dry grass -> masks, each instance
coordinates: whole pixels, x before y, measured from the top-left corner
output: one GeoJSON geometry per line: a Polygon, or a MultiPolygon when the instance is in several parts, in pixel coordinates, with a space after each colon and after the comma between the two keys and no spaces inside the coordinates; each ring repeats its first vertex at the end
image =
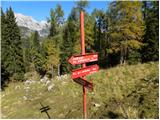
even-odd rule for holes
{"type": "MultiPolygon", "coordinates": [[[[88,117],[91,118],[158,118],[158,74],[158,62],[151,62],[146,64],[141,64],[129,66],[118,66],[114,68],[104,70],[100,70],[98,73],[88,76],[88,79],[93,81],[94,87],[94,91],[92,92],[87,91],[87,97],[88,117]],[[95,106],[96,103],[99,106],[95,106]]],[[[32,84],[28,85],[29,88],[27,92],[26,91],[24,83],[10,83],[8,87],[3,91],[1,93],[2,105],[1,103],[2,113],[2,118],[10,119],[12,118],[16,119],[21,118],[28,118],[32,119],[35,118],[40,119],[44,119],[48,117],[45,113],[41,113],[39,109],[41,108],[40,102],[45,106],[49,106],[51,109],[48,111],[51,118],[83,118],[82,109],[82,87],[74,82],[69,78],[62,81],[54,80],[51,82],[55,85],[51,91],[48,91],[46,86],[41,83],[32,84]],[[24,96],[26,96],[28,100],[24,100],[24,96]]]]}

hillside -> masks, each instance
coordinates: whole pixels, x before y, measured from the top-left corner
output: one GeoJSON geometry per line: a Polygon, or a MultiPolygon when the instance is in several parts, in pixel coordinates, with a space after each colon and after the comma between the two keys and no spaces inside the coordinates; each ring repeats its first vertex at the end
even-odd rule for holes
{"type": "MultiPolygon", "coordinates": [[[[158,118],[159,111],[158,110],[158,101],[159,103],[158,94],[159,77],[158,68],[158,62],[150,62],[148,63],[129,66],[118,66],[113,68],[102,70],[95,74],[88,76],[88,79],[91,79],[94,85],[94,92],[87,91],[87,102],[88,118],[158,118]]],[[[82,87],[71,80],[70,76],[66,75],[61,77],[57,77],[53,80],[47,80],[44,78],[40,80],[35,74],[31,79],[23,83],[19,82],[11,83],[1,93],[1,102],[2,118],[8,119],[15,118],[13,119],[24,118],[28,118],[32,119],[37,118],[46,119],[47,115],[43,112],[40,111],[41,103],[45,106],[49,106],[51,108],[48,112],[51,118],[82,118],[82,87]]]]}
{"type": "Polygon", "coordinates": [[[25,38],[29,37],[32,32],[34,31],[38,31],[38,32],[40,36],[40,37],[44,37],[48,36],[49,32],[50,24],[46,22],[48,21],[39,21],[35,20],[32,16],[27,16],[20,13],[15,13],[15,15],[16,21],[21,31],[21,36],[25,38]]]}

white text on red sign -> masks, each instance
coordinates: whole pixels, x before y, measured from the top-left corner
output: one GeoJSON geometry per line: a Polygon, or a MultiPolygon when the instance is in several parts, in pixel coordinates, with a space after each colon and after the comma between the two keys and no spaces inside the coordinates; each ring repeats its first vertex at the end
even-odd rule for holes
{"type": "Polygon", "coordinates": [[[84,68],[79,69],[72,71],[72,79],[73,79],[83,76],[94,73],[98,71],[99,67],[98,65],[94,65],[84,68]]]}
{"type": "Polygon", "coordinates": [[[71,63],[73,65],[85,63],[89,62],[93,62],[98,60],[98,54],[96,53],[94,54],[89,54],[78,56],[73,56],[69,59],[69,63],[71,63]]]}

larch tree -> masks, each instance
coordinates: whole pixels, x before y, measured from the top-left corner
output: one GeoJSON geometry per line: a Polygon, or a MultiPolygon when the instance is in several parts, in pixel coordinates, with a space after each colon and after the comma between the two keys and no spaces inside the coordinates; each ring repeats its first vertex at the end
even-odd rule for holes
{"type": "Polygon", "coordinates": [[[60,53],[60,47],[62,46],[63,34],[64,17],[64,13],[61,6],[58,3],[55,9],[51,9],[50,14],[50,18],[48,22],[50,22],[51,26],[50,29],[50,33],[47,39],[44,41],[43,46],[45,51],[46,57],[46,64],[45,66],[47,71],[48,69],[48,73],[51,74],[52,78],[54,77],[54,73],[52,72],[56,71],[57,68],[58,70],[58,75],[60,75],[60,59],[59,61],[60,53]],[[52,62],[51,60],[52,57],[52,62]],[[50,68],[49,66],[50,64],[50,68]],[[52,45],[49,45],[50,44],[52,45]]]}
{"type": "Polygon", "coordinates": [[[110,52],[114,53],[118,53],[120,57],[119,60],[120,64],[124,64],[126,61],[127,60],[129,64],[131,64],[140,61],[140,56],[141,58],[139,51],[141,48],[143,44],[142,41],[143,40],[142,37],[144,33],[144,23],[142,17],[142,13],[141,9],[142,7],[142,3],[139,1],[115,1],[117,2],[112,2],[109,7],[109,11],[110,19],[109,24],[110,22],[109,28],[111,43],[111,47],[110,52]]]}
{"type": "Polygon", "coordinates": [[[54,78],[56,69],[58,66],[60,60],[58,59],[60,59],[59,56],[60,53],[58,52],[60,52],[58,47],[55,41],[50,39],[45,39],[42,44],[43,49],[45,52],[45,60],[46,58],[45,67],[44,65],[46,72],[47,70],[47,74],[52,76],[50,77],[53,78],[54,78]]]}

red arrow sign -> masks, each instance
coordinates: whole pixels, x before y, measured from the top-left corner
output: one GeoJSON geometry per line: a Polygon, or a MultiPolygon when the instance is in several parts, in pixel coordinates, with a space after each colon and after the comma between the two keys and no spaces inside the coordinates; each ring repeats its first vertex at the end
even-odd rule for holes
{"type": "Polygon", "coordinates": [[[91,53],[93,54],[88,54],[76,56],[72,56],[68,61],[69,63],[73,65],[85,63],[89,62],[93,62],[98,60],[98,53],[91,53]]]}
{"type": "Polygon", "coordinates": [[[89,89],[93,90],[93,84],[92,83],[87,81],[80,77],[80,78],[73,79],[75,82],[83,86],[84,86],[89,89]]]}
{"type": "Polygon", "coordinates": [[[72,79],[73,79],[83,76],[94,73],[98,71],[99,67],[98,65],[93,65],[91,66],[79,69],[77,69],[73,71],[72,72],[72,77],[71,75],[72,79]]]}

